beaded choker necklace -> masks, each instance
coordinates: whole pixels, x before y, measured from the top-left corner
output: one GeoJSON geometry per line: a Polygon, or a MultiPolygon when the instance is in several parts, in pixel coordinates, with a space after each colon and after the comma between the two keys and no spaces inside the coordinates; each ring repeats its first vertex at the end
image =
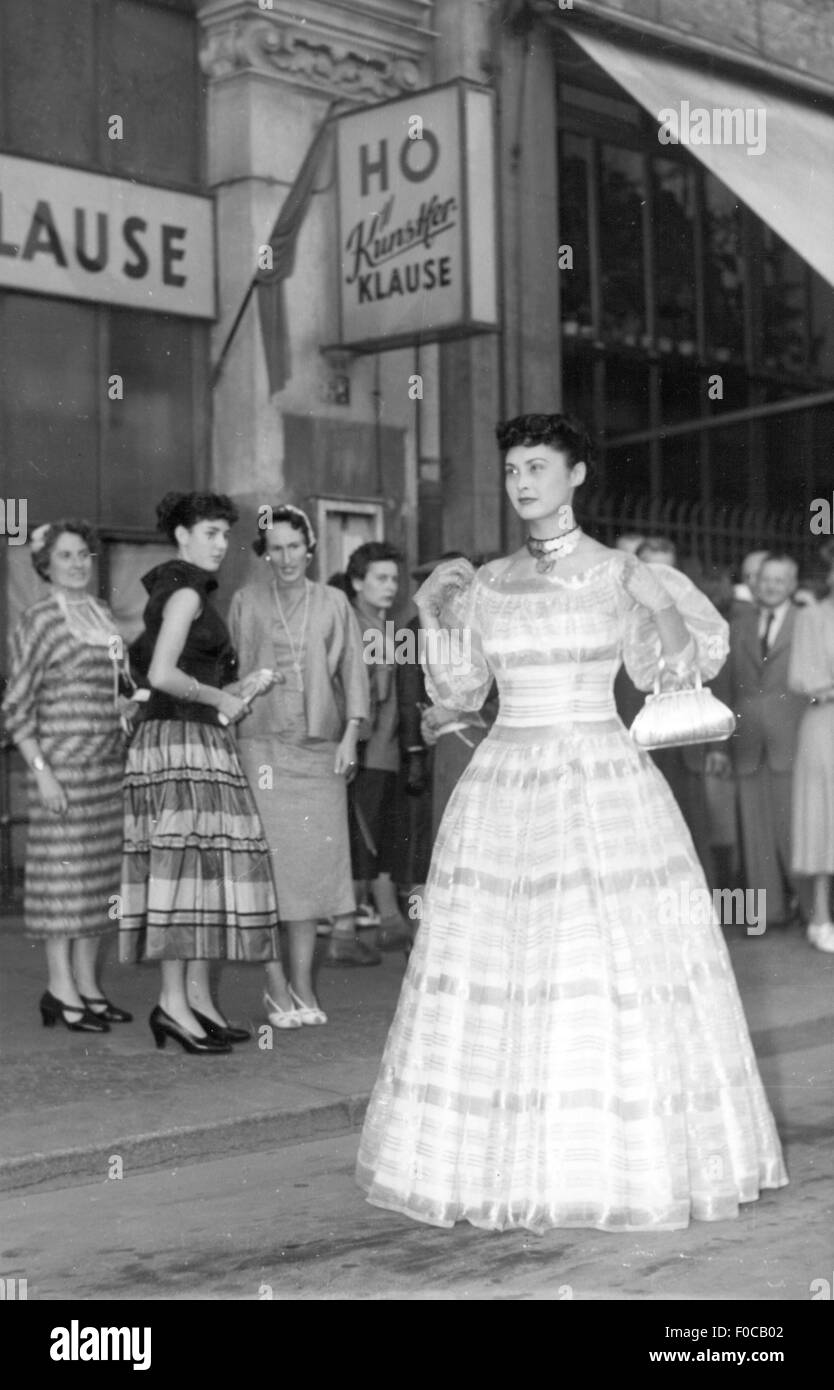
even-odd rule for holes
{"type": "Polygon", "coordinates": [[[539,539],[528,535],[525,544],[530,554],[536,561],[536,573],[550,573],[559,559],[572,553],[576,548],[583,533],[580,526],[576,525],[559,536],[546,539],[539,539]]]}

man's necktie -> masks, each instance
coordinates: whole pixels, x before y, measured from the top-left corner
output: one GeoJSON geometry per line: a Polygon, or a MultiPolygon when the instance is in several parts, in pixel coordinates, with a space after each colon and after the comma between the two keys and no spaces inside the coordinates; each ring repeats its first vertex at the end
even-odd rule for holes
{"type": "Polygon", "coordinates": [[[775,619],[775,612],[771,609],[767,614],[765,628],[760,640],[761,657],[764,662],[767,658],[769,653],[769,639],[772,626],[775,619]]]}

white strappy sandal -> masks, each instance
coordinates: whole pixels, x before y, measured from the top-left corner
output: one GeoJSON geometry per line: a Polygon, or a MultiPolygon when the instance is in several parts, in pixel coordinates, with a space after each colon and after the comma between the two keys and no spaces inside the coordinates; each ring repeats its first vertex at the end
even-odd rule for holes
{"type": "Polygon", "coordinates": [[[327,1023],[327,1016],[319,1006],[307,1006],[289,985],[288,991],[296,1006],[294,1012],[300,1023],[306,1025],[322,1025],[327,1023]]]}
{"type": "Polygon", "coordinates": [[[294,1008],[289,1010],[280,1008],[266,991],[263,997],[264,1008],[270,1024],[277,1029],[295,1029],[300,1027],[302,1023],[298,1010],[294,1008]]]}

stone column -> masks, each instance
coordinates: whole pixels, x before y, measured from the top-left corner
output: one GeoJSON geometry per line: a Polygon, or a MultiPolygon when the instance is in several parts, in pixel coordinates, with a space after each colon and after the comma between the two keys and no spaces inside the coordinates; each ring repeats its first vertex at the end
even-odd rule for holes
{"type": "Polygon", "coordinates": [[[531,411],[549,412],[561,408],[561,360],[559,331],[555,74],[548,28],[532,23],[521,30],[497,24],[497,10],[476,0],[439,0],[435,22],[441,36],[437,47],[436,80],[462,76],[497,88],[499,178],[497,218],[501,256],[501,334],[472,339],[440,348],[440,386],[442,409],[442,477],[445,545],[474,550],[497,550],[519,543],[521,531],[504,498],[502,469],[493,431],[498,418],[531,411]]]}
{"type": "MultiPolygon", "coordinates": [[[[440,405],[440,479],[442,519],[442,550],[454,548],[469,553],[500,550],[502,542],[502,510],[501,477],[493,429],[502,397],[499,335],[490,334],[441,345],[438,354],[438,385],[440,405]]],[[[434,19],[440,36],[436,51],[435,76],[437,83],[461,77],[490,86],[493,40],[490,7],[473,0],[439,0],[434,19]]]]}
{"type": "MultiPolygon", "coordinates": [[[[213,331],[213,357],[216,361],[257,264],[257,247],[264,245],[331,99],[360,107],[407,94],[429,84],[433,36],[427,26],[432,7],[418,0],[200,0],[201,64],[207,79],[208,181],[216,197],[218,320],[213,331]]],[[[416,531],[416,462],[414,408],[406,389],[414,354],[405,351],[352,358],[333,366],[320,351],[337,339],[337,272],[335,162],[331,153],[325,161],[298,241],[294,274],[284,287],[292,371],[284,389],[270,396],[255,296],[242,321],[213,394],[212,487],[233,494],[242,508],[241,547],[244,555],[257,506],[284,496],[303,504],[306,496],[321,493],[376,493],[367,475],[358,476],[355,460],[367,453],[366,441],[382,441],[385,489],[393,499],[385,523],[390,535],[414,554],[416,531]],[[348,377],[349,404],[337,397],[333,383],[337,373],[348,377]],[[311,458],[300,459],[297,441],[309,426],[311,458]]],[[[241,556],[229,563],[229,581],[237,582],[245,566],[241,556]]]]}

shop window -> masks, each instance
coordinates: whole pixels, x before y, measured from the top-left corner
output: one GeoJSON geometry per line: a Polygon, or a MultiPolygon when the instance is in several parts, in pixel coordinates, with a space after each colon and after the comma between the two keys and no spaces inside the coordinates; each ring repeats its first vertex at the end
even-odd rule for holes
{"type": "Polygon", "coordinates": [[[702,395],[706,390],[696,365],[671,360],[664,360],[661,367],[660,386],[661,420],[664,425],[680,424],[689,421],[697,420],[702,411],[702,395]]]}
{"type": "Polygon", "coordinates": [[[589,193],[591,142],[588,138],[566,133],[561,138],[560,186],[559,193],[560,218],[559,243],[572,249],[572,268],[560,269],[561,314],[563,331],[566,336],[573,336],[590,327],[592,320],[591,293],[589,193]]]}
{"type": "Polygon", "coordinates": [[[740,423],[710,430],[710,466],[714,481],[714,491],[717,502],[731,504],[748,502],[750,492],[748,478],[750,443],[748,425],[740,423]]]}
{"type": "Polygon", "coordinates": [[[695,354],[696,348],[695,256],[694,245],[695,205],[695,172],[684,163],[658,158],[653,161],[654,189],[654,230],[656,325],[658,345],[662,351],[676,350],[683,355],[695,354]]]}
{"type": "MultiPolygon", "coordinates": [[[[804,512],[806,523],[810,519],[808,509],[812,497],[825,496],[830,503],[832,492],[831,441],[834,436],[834,404],[807,410],[797,410],[768,419],[763,435],[763,465],[766,473],[768,505],[804,512]]],[[[768,394],[768,399],[793,398],[798,394],[792,386],[773,387],[768,394]]]]}
{"type": "Polygon", "coordinates": [[[109,310],[109,348],[107,372],[122,377],[123,399],[111,401],[103,391],[107,414],[104,466],[102,472],[102,514],[110,524],[153,524],[153,506],[167,490],[193,486],[194,463],[200,442],[195,439],[194,380],[194,356],[205,328],[180,318],[139,313],[129,310],[109,310]]]}
{"type": "Polygon", "coordinates": [[[109,109],[122,115],[124,123],[124,139],[110,142],[110,172],[134,175],[146,180],[197,185],[200,178],[200,150],[198,113],[200,104],[199,75],[196,58],[196,25],[187,15],[126,0],[111,0],[110,42],[112,54],[107,83],[109,109]]]}
{"type": "Polygon", "coordinates": [[[708,342],[711,356],[720,361],[742,358],[744,349],[744,265],[741,234],[741,207],[733,193],[709,173],[704,180],[705,263],[704,268],[708,342]]]}
{"type": "Polygon", "coordinates": [[[650,495],[651,489],[648,445],[636,444],[606,450],[604,461],[606,493],[615,498],[623,499],[627,497],[633,500],[650,495]]]}
{"type": "Polygon", "coordinates": [[[644,272],[643,208],[647,200],[642,155],[613,145],[603,144],[600,148],[600,248],[602,303],[602,337],[636,347],[646,332],[644,272]]]}
{"type": "Polygon", "coordinates": [[[2,93],[0,138],[5,149],[20,155],[38,157],[55,162],[94,166],[96,162],[99,143],[96,102],[95,37],[96,6],[93,0],[10,0],[2,0],[0,11],[0,87],[2,93]]]}
{"type": "Polygon", "coordinates": [[[797,411],[768,420],[762,439],[764,457],[762,461],[766,477],[768,506],[776,508],[807,509],[810,497],[805,500],[808,489],[807,480],[813,436],[813,423],[810,412],[797,411]]]}
{"type": "Polygon", "coordinates": [[[195,393],[203,400],[207,328],[189,320],[6,292],[0,296],[0,440],[5,496],[25,497],[31,522],[59,514],[82,515],[107,526],[153,525],[153,505],[168,489],[193,487],[206,422],[195,406],[195,393]],[[108,383],[115,374],[121,378],[121,399],[110,400],[108,383]]]}
{"type": "Polygon", "coordinates": [[[97,310],[94,306],[10,293],[0,295],[0,454],[2,458],[5,495],[26,498],[30,524],[59,515],[86,516],[95,519],[98,514],[98,425],[99,391],[97,310]]]}
{"type": "Polygon", "coordinates": [[[791,373],[805,370],[808,362],[806,331],[808,318],[806,265],[798,255],[768,227],[762,225],[762,266],[761,289],[762,337],[762,366],[791,373]]]}
{"type": "Polygon", "coordinates": [[[12,153],[175,185],[199,186],[201,178],[201,88],[196,49],[197,35],[193,4],[162,0],[0,0],[0,146],[12,153]],[[122,117],[122,139],[109,139],[108,122],[113,114],[122,117]]]}
{"type": "Polygon", "coordinates": [[[826,497],[831,500],[834,483],[832,476],[831,449],[834,438],[834,404],[815,408],[811,414],[810,445],[811,457],[808,475],[813,481],[813,497],[826,497]]]}
{"type": "Polygon", "coordinates": [[[563,362],[563,395],[565,411],[579,418],[593,436],[600,423],[594,420],[595,413],[593,377],[593,358],[589,352],[566,352],[563,362]]]}
{"type": "Polygon", "coordinates": [[[697,431],[664,439],[662,443],[662,494],[664,498],[672,498],[694,502],[702,500],[703,495],[701,465],[702,437],[697,431]]]}
{"type": "Polygon", "coordinates": [[[834,287],[825,280],[816,272],[809,268],[810,343],[809,348],[811,370],[826,381],[834,381],[834,287]]]}
{"type": "Polygon", "coordinates": [[[650,422],[649,413],[649,368],[645,361],[612,354],[607,355],[605,366],[604,401],[605,417],[604,426],[608,436],[633,432],[648,428],[650,422]]]}

